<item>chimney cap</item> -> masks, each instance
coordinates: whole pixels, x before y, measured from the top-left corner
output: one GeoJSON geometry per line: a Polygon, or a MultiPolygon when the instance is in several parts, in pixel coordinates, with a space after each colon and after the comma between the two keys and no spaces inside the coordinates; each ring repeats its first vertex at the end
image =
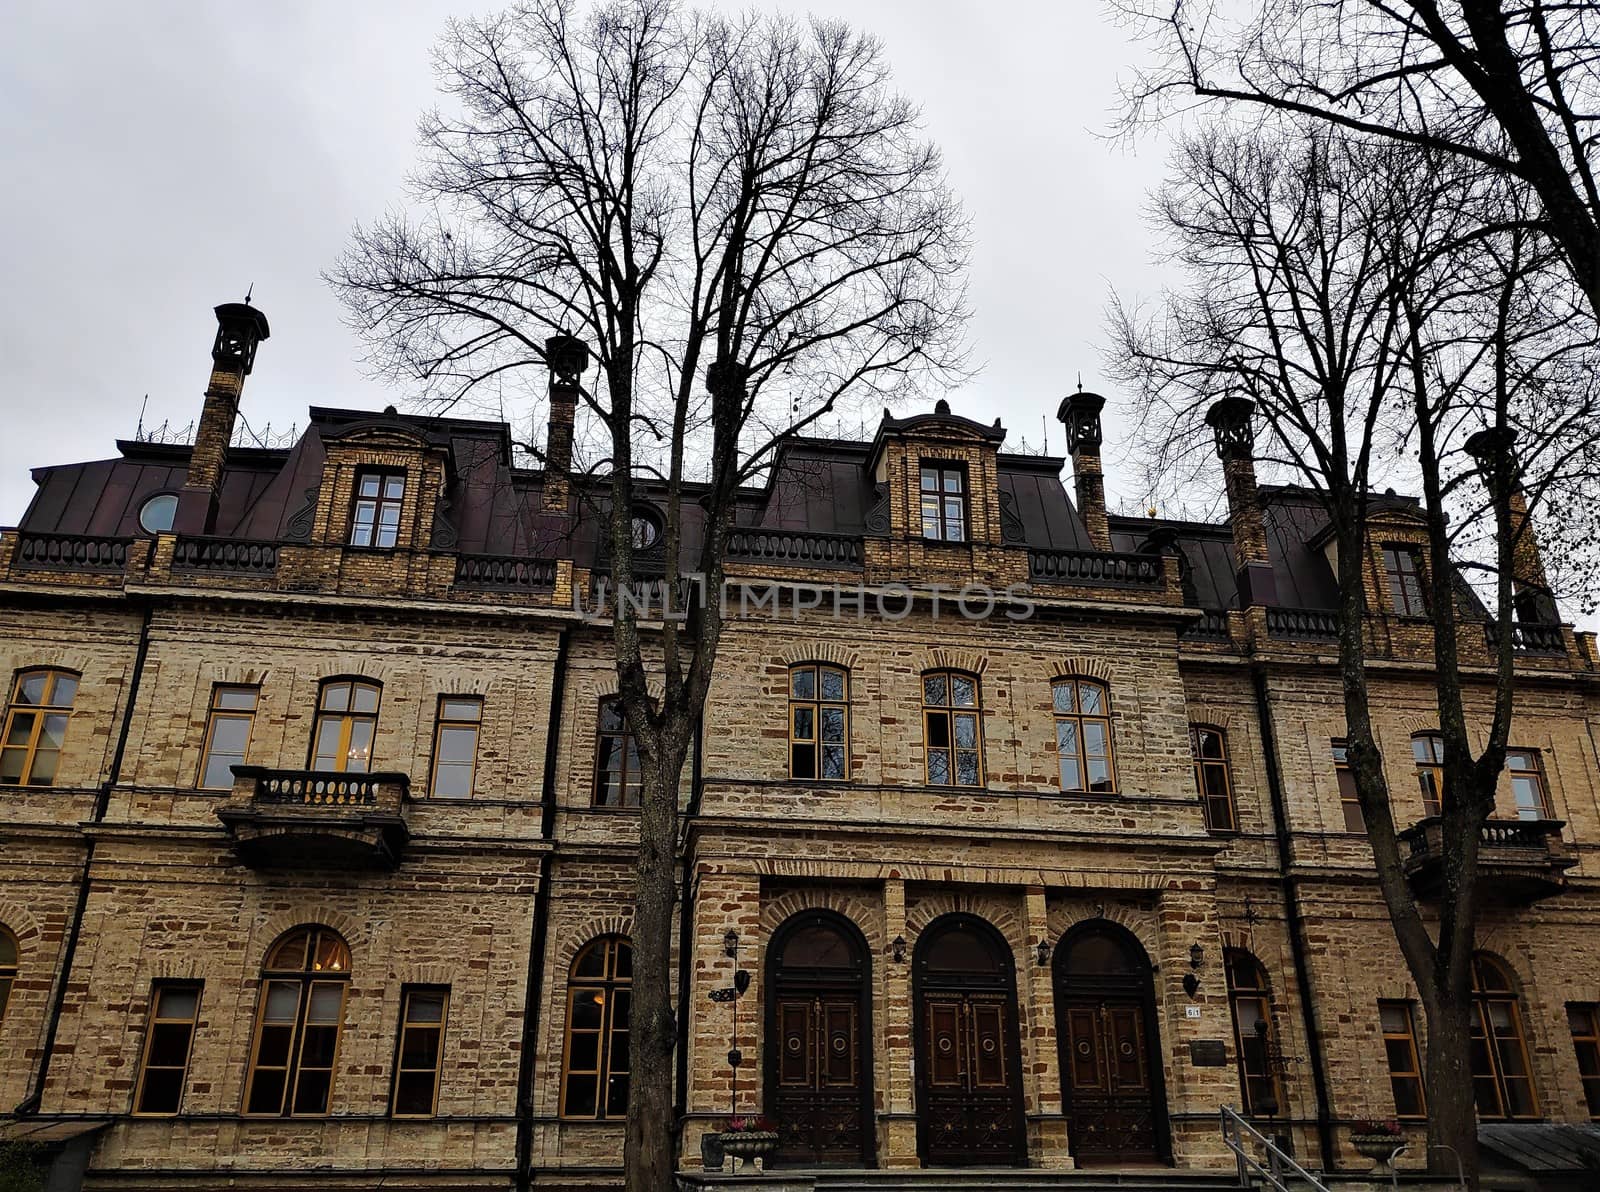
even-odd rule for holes
{"type": "Polygon", "coordinates": [[[1222,397],[1212,404],[1205,415],[1205,422],[1215,430],[1230,430],[1242,427],[1248,427],[1256,405],[1251,399],[1239,396],[1222,397]]]}
{"type": "Polygon", "coordinates": [[[1106,398],[1096,393],[1080,390],[1063,398],[1058,407],[1057,420],[1066,424],[1074,413],[1081,411],[1088,414],[1098,414],[1106,403],[1106,398]]]}
{"type": "Polygon", "coordinates": [[[247,303],[237,302],[218,305],[213,310],[219,325],[232,328],[249,328],[254,330],[255,334],[254,338],[259,342],[268,338],[270,334],[268,320],[261,310],[247,303]]]}

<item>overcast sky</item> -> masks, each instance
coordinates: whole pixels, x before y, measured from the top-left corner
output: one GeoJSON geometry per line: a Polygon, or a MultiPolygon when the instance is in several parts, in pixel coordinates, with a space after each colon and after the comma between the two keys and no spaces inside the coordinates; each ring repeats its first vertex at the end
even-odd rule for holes
{"type": "MultiPolygon", "coordinates": [[[[8,182],[0,192],[0,398],[8,413],[0,439],[0,525],[15,524],[31,497],[30,467],[115,455],[114,439],[133,436],[147,394],[146,426],[196,418],[208,373],[215,303],[240,300],[250,284],[273,329],[246,387],[242,410],[252,426],[286,429],[315,404],[377,409],[406,399],[363,375],[360,345],[319,276],[344,246],[353,225],[398,202],[416,154],[416,119],[436,95],[427,53],[447,16],[493,8],[443,0],[293,3],[71,3],[10,0],[0,59],[0,155],[8,182]]],[[[1154,143],[1135,151],[1107,142],[1119,75],[1135,51],[1094,0],[967,3],[951,0],[780,0],[779,7],[843,18],[883,38],[901,90],[918,102],[974,224],[970,334],[982,375],[952,398],[956,411],[1003,423],[1037,449],[1046,416],[1055,450],[1062,445],[1053,410],[1082,372],[1086,388],[1098,388],[1107,287],[1139,292],[1156,286],[1142,204],[1163,166],[1154,143]]]]}

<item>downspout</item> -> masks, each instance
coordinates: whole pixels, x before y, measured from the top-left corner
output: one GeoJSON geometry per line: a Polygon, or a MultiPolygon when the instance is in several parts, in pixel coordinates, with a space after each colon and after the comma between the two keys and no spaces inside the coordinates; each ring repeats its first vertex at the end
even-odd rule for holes
{"type": "MultiPolygon", "coordinates": [[[[543,988],[543,959],[548,931],[551,852],[541,853],[535,896],[535,915],[525,983],[527,994],[517,1085],[516,1187],[522,1192],[528,1192],[532,1185],[531,1160],[532,1136],[532,1084],[543,988]]],[[[541,793],[540,840],[551,841],[555,815],[555,782],[571,626],[561,629],[552,674],[552,690],[541,793]]]]}
{"type": "MultiPolygon", "coordinates": [[[[90,891],[90,876],[96,841],[91,835],[86,843],[84,861],[72,918],[70,923],[58,982],[54,993],[39,1065],[30,1093],[13,1111],[18,1117],[38,1113],[66,999],[73,964],[90,891]]],[[[92,820],[96,824],[102,822],[108,810],[111,793],[119,779],[149,648],[152,606],[146,601],[124,709],[107,779],[97,791],[92,820]]]]}
{"type": "Polygon", "coordinates": [[[675,1119],[681,1130],[687,1108],[687,1090],[689,1063],[688,1049],[689,999],[692,941],[692,867],[688,864],[687,849],[690,828],[700,809],[703,789],[702,750],[703,736],[703,718],[696,716],[692,755],[692,769],[690,801],[683,817],[683,830],[680,850],[683,854],[682,884],[679,899],[679,980],[677,1026],[677,1058],[675,1119]]]}
{"type": "Polygon", "coordinates": [[[1291,874],[1292,849],[1266,671],[1262,663],[1254,662],[1251,670],[1263,747],[1283,896],[1295,976],[1300,992],[1300,1002],[1316,1104],[1316,1118],[1321,1164],[1325,1171],[1335,1171],[1335,1151],[1324,1057],[1312,990],[1303,916],[1301,912],[1297,878],[1291,874]]]}

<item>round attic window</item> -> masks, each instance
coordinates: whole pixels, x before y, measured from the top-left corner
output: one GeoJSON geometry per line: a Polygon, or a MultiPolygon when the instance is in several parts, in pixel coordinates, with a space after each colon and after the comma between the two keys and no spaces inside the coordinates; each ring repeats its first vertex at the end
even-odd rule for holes
{"type": "Polygon", "coordinates": [[[176,495],[168,493],[156,495],[147,499],[141,507],[139,514],[139,524],[146,532],[153,533],[170,531],[173,525],[178,504],[178,499],[176,495]]]}
{"type": "Polygon", "coordinates": [[[662,531],[660,520],[650,511],[635,509],[631,524],[631,537],[634,550],[647,550],[655,546],[660,542],[662,531]]]}

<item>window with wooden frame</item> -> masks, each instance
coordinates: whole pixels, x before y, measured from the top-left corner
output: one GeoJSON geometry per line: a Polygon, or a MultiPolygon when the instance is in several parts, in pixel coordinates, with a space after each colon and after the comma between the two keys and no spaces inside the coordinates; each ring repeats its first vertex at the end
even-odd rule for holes
{"type": "Polygon", "coordinates": [[[962,465],[950,463],[924,462],[920,466],[920,502],[923,538],[930,540],[952,542],[967,541],[966,472],[962,465]]]}
{"type": "Polygon", "coordinates": [[[629,1027],[632,968],[631,943],[623,936],[605,936],[592,941],[581,950],[573,961],[568,982],[566,1033],[562,1071],[561,1117],[592,1120],[620,1119],[626,1116],[630,1074],[629,1027]]]}
{"type": "Polygon", "coordinates": [[[1065,792],[1115,792],[1116,778],[1111,729],[1109,691],[1104,683],[1089,679],[1061,678],[1052,683],[1052,696],[1061,789],[1065,792]]]}
{"type": "Polygon", "coordinates": [[[844,668],[817,664],[791,666],[789,673],[789,755],[790,775],[793,779],[842,781],[848,779],[849,674],[844,668]]]}
{"type": "Polygon", "coordinates": [[[174,1116],[180,1109],[197,1021],[202,987],[199,982],[156,982],[152,988],[150,1008],[133,1111],[137,1115],[174,1116]]]}
{"type": "Polygon", "coordinates": [[[1411,1002],[1398,1000],[1380,1000],[1378,1006],[1387,1064],[1397,1118],[1423,1120],[1427,1115],[1425,1088],[1419,1058],[1413,1006],[1411,1002]]]}
{"type": "Polygon", "coordinates": [[[1445,789],[1444,758],[1444,743],[1441,735],[1429,733],[1415,734],[1411,739],[1417,777],[1423,801],[1425,816],[1440,816],[1445,789]]]}
{"type": "Polygon", "coordinates": [[[1389,592],[1395,613],[1402,616],[1424,617],[1428,615],[1424,581],[1419,552],[1415,548],[1403,546],[1383,547],[1382,555],[1389,592]]]}
{"type": "Polygon", "coordinates": [[[1510,781],[1516,817],[1522,820],[1543,820],[1553,818],[1539,750],[1509,749],[1506,755],[1506,768],[1510,781]]]}
{"type": "Polygon", "coordinates": [[[325,1116],[329,1111],[339,1051],[344,1005],[350,981],[350,952],[344,941],[332,930],[320,927],[302,927],[287,933],[270,949],[264,969],[247,1082],[244,1113],[263,1116],[325,1116]]]}
{"type": "Polygon", "coordinates": [[[16,938],[5,926],[0,926],[0,1023],[3,1023],[12,989],[18,979],[20,956],[20,949],[16,938]]]}
{"type": "Polygon", "coordinates": [[[637,808],[641,802],[642,775],[636,740],[626,721],[620,696],[601,701],[597,723],[595,777],[593,805],[597,807],[624,808],[637,808]]]}
{"type": "Polygon", "coordinates": [[[1237,830],[1237,820],[1225,734],[1222,730],[1211,726],[1192,725],[1190,731],[1197,789],[1203,808],[1207,829],[1212,832],[1232,832],[1237,830]]]}
{"type": "Polygon", "coordinates": [[[1471,1023],[1470,1056],[1476,1104],[1480,1120],[1506,1120],[1536,1118],[1540,1111],[1533,1083],[1520,1003],[1511,974],[1499,961],[1485,953],[1474,953],[1471,965],[1473,1011],[1471,1023]]]}
{"type": "Polygon", "coordinates": [[[1345,831],[1366,835],[1366,826],[1357,791],[1356,782],[1349,760],[1347,743],[1342,740],[1335,740],[1330,742],[1345,831]]]}
{"type": "Polygon", "coordinates": [[[1600,1007],[1593,1003],[1572,1003],[1567,1006],[1568,1020],[1588,1114],[1594,1120],[1600,1120],[1600,1007]]]}
{"type": "Polygon", "coordinates": [[[205,738],[197,782],[199,789],[227,789],[234,785],[233,765],[244,765],[259,700],[259,688],[252,686],[218,684],[213,686],[208,713],[205,738]]]}
{"type": "Polygon", "coordinates": [[[320,689],[313,733],[310,770],[364,773],[370,770],[381,691],[380,684],[368,681],[337,679],[324,681],[320,689]]]}
{"type": "Polygon", "coordinates": [[[927,784],[980,787],[984,784],[982,755],[981,691],[976,675],[950,670],[928,671],[922,677],[925,738],[925,771],[927,784]]]}
{"type": "Polygon", "coordinates": [[[352,508],[349,544],[353,546],[392,549],[397,543],[406,483],[405,471],[363,469],[357,473],[352,508]]]}
{"type": "Polygon", "coordinates": [[[403,988],[396,1054],[394,1083],[391,1102],[391,1115],[395,1117],[431,1117],[436,1114],[442,1058],[442,1049],[450,992],[448,987],[419,987],[403,988]]]}
{"type": "Polygon", "coordinates": [[[54,781],[80,678],[76,673],[52,668],[36,668],[18,672],[15,677],[0,739],[0,785],[51,786],[54,781]]]}
{"type": "Polygon", "coordinates": [[[439,700],[433,742],[433,766],[430,787],[431,796],[441,798],[471,798],[474,789],[475,765],[483,707],[483,698],[471,696],[441,696],[439,700]]]}
{"type": "Polygon", "coordinates": [[[1237,1062],[1243,1111],[1246,1116],[1275,1117],[1282,1111],[1282,1101],[1274,1059],[1271,1035],[1273,1020],[1271,997],[1265,970],[1251,954],[1238,949],[1226,949],[1225,959],[1228,993],[1235,1036],[1237,1062]]]}

